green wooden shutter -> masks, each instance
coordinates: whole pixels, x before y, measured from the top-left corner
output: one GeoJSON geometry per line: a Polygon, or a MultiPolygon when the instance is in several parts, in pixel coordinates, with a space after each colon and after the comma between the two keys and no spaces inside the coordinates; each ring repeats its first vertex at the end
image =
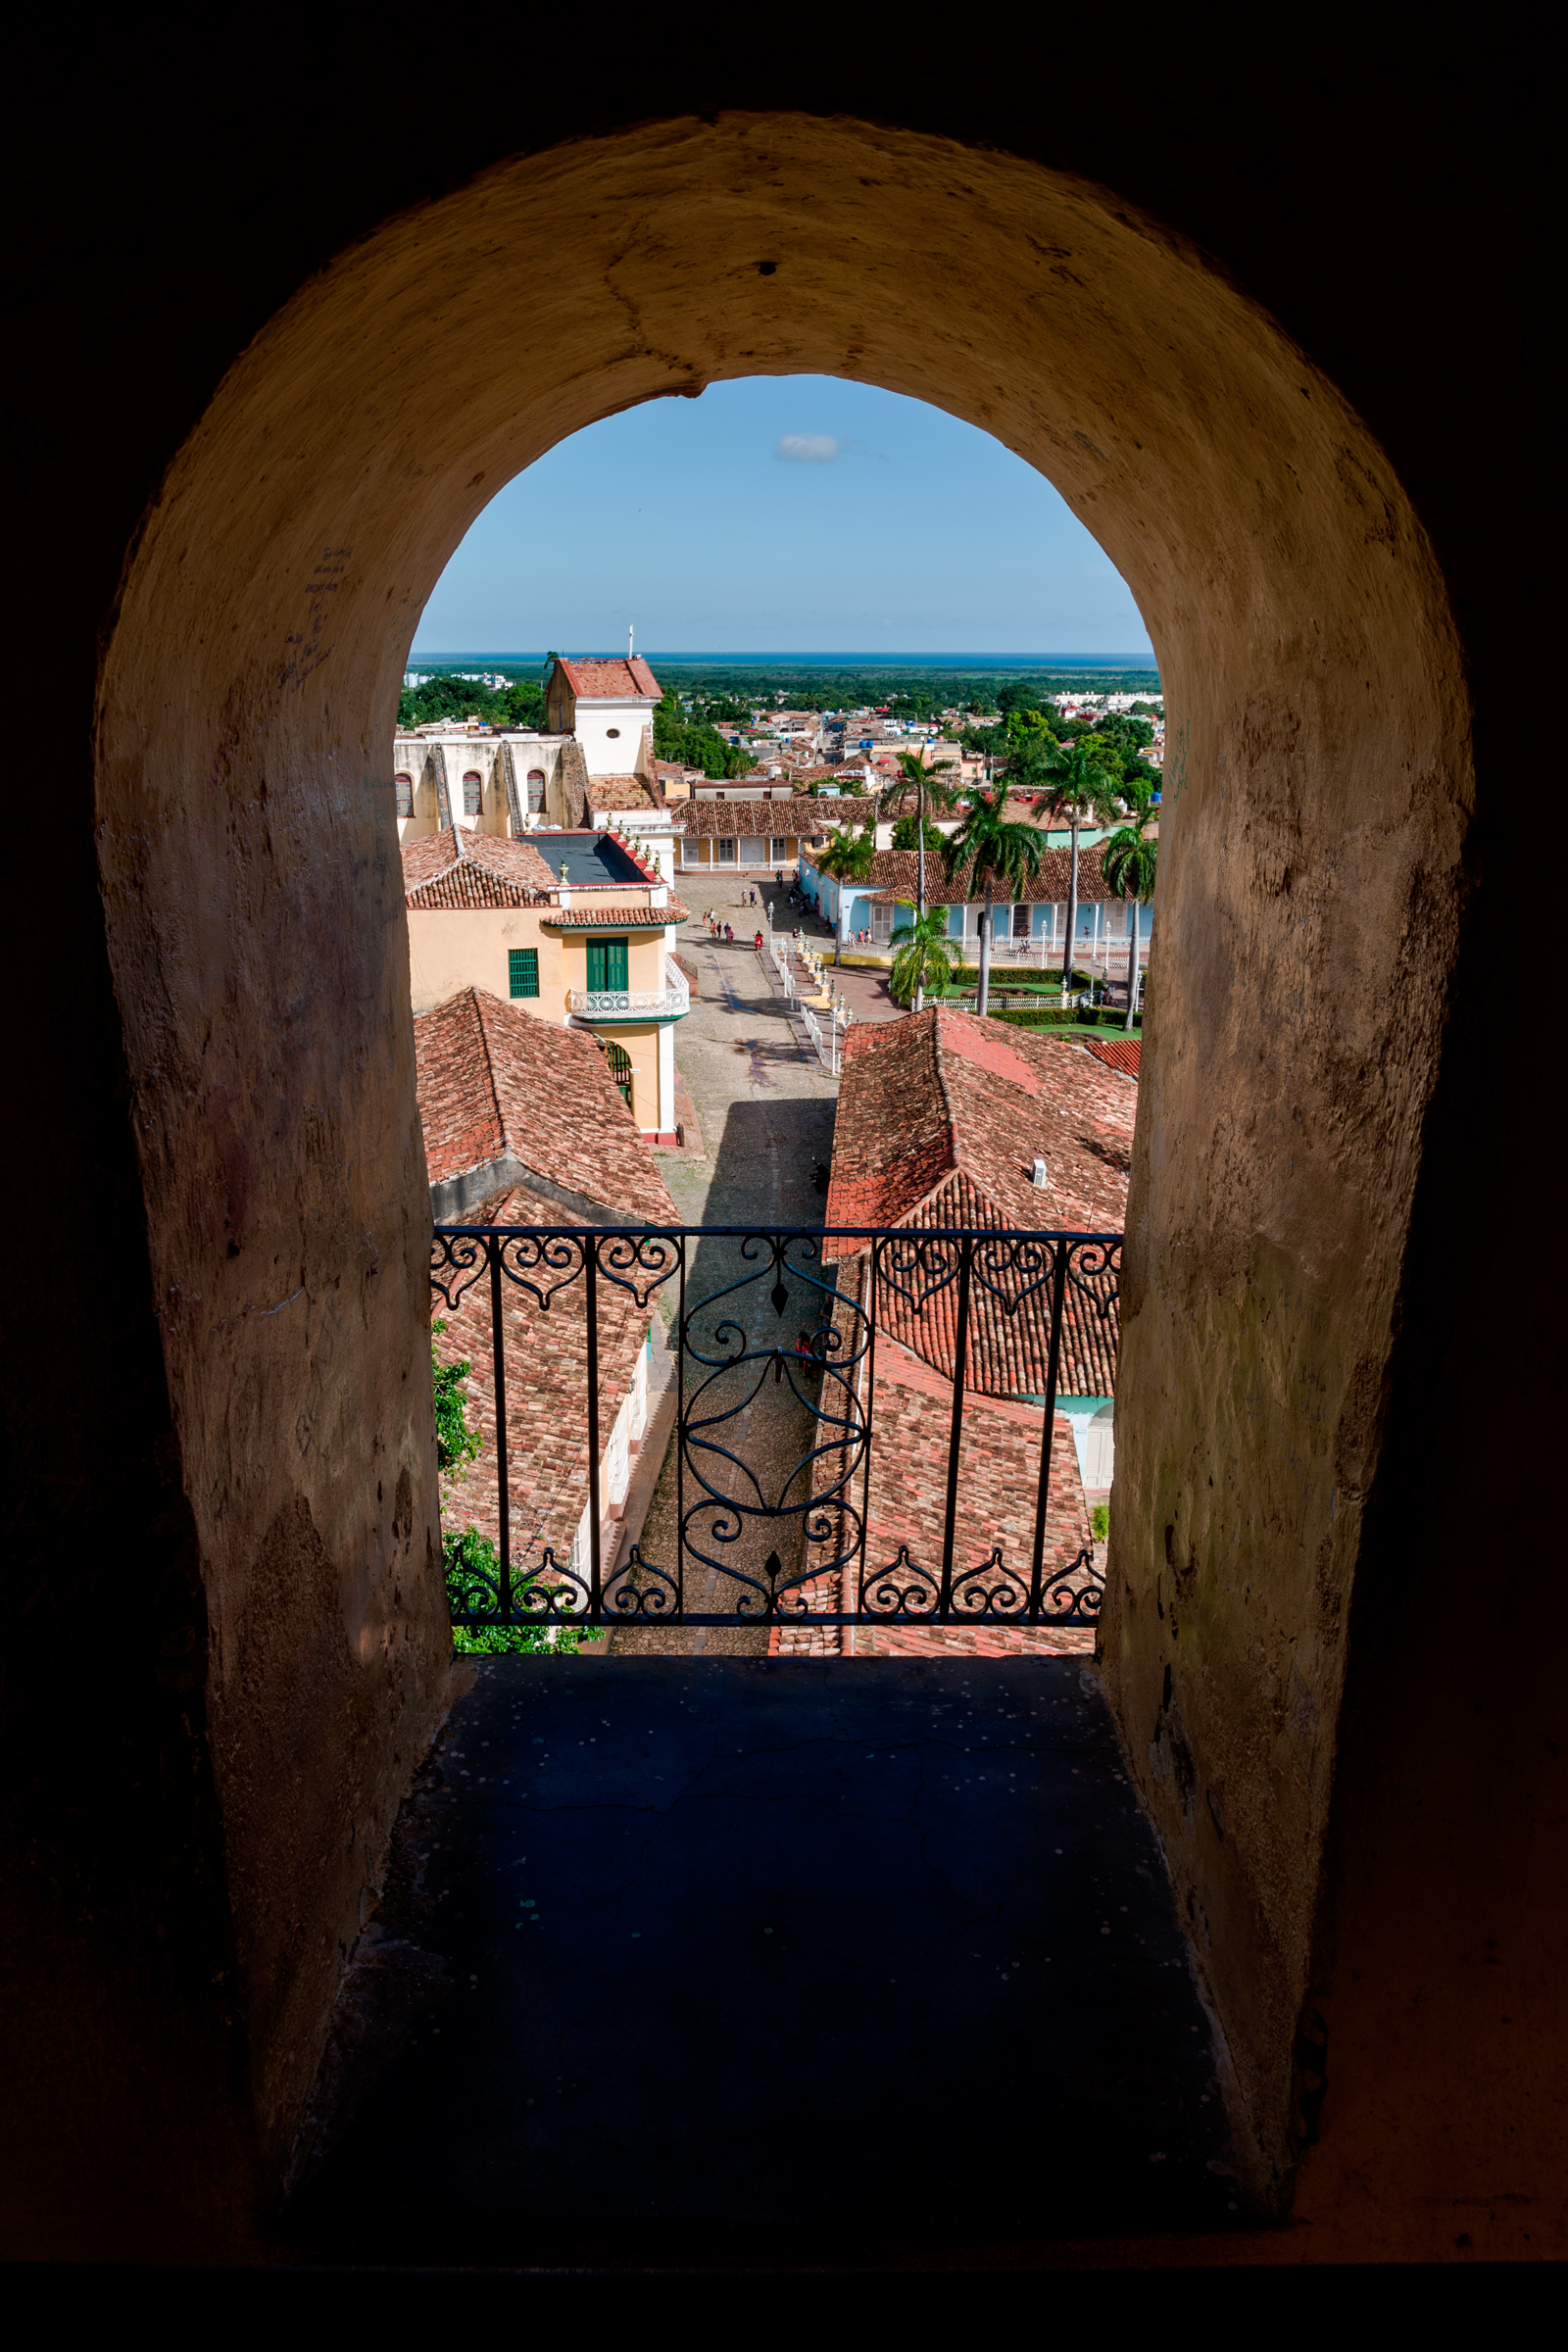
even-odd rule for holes
{"type": "Polygon", "coordinates": [[[624,939],[612,939],[605,942],[607,964],[607,977],[605,985],[612,990],[626,990],[628,986],[628,942],[624,939]]]}
{"type": "Polygon", "coordinates": [[[509,974],[510,994],[513,999],[537,998],[539,994],[538,967],[538,953],[536,949],[509,950],[509,974]]]}
{"type": "Polygon", "coordinates": [[[590,991],[603,991],[608,985],[606,977],[606,942],[590,938],[586,944],[587,969],[587,986],[590,991]]]}

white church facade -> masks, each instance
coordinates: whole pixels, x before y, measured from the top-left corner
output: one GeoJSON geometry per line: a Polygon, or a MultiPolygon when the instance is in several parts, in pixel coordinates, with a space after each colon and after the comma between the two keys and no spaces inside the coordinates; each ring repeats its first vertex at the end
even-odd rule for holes
{"type": "Polygon", "coordinates": [[[505,838],[520,838],[538,830],[618,829],[636,840],[646,858],[670,880],[679,862],[678,843],[686,825],[683,808],[667,806],[656,780],[651,722],[662,692],[645,661],[628,658],[556,659],[546,686],[546,731],[496,729],[476,723],[437,722],[394,737],[394,783],[400,845],[455,826],[505,838]]]}

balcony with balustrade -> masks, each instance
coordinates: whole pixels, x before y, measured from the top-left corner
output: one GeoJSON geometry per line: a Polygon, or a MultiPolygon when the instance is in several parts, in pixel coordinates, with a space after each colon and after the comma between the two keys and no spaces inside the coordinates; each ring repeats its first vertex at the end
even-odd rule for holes
{"type": "Polygon", "coordinates": [[[572,988],[567,993],[567,1005],[572,1017],[586,1021],[675,1020],[684,1017],[690,1010],[690,988],[671,956],[665,956],[663,987],[650,990],[618,986],[572,988]]]}

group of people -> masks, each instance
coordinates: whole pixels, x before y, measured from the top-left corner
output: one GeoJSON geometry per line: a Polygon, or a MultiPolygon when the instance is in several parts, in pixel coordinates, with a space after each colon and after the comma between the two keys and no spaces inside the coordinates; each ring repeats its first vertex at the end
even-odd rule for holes
{"type": "MultiPolygon", "coordinates": [[[[717,909],[704,909],[705,924],[710,934],[733,945],[735,935],[732,925],[726,921],[721,920],[717,909]]],[[[755,932],[754,947],[757,953],[760,954],[763,946],[763,935],[760,929],[755,932]]],[[[752,903],[756,904],[756,895],[754,891],[751,895],[752,903]]]]}

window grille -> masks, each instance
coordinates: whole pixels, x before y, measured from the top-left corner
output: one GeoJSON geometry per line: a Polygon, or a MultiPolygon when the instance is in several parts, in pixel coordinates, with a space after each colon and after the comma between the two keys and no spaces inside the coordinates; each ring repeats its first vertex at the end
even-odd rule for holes
{"type": "Polygon", "coordinates": [[[533,770],[527,775],[527,806],[530,813],[541,813],[545,806],[546,777],[543,771],[533,770]]]}
{"type": "Polygon", "coordinates": [[[770,862],[776,865],[786,861],[789,854],[788,839],[784,837],[772,837],[770,845],[770,862]]]}
{"type": "Polygon", "coordinates": [[[538,965],[538,953],[536,949],[509,950],[509,980],[510,994],[513,999],[537,998],[539,994],[538,965]]]}
{"type": "Polygon", "coordinates": [[[737,860],[737,846],[735,836],[716,838],[714,845],[716,862],[734,864],[737,860]]]}
{"type": "Polygon", "coordinates": [[[414,812],[414,789],[412,777],[406,773],[399,773],[395,780],[396,802],[396,812],[399,818],[413,817],[414,812]]]}
{"type": "Polygon", "coordinates": [[[466,771],[463,780],[465,814],[472,817],[482,814],[482,781],[477,771],[466,771]]]}

